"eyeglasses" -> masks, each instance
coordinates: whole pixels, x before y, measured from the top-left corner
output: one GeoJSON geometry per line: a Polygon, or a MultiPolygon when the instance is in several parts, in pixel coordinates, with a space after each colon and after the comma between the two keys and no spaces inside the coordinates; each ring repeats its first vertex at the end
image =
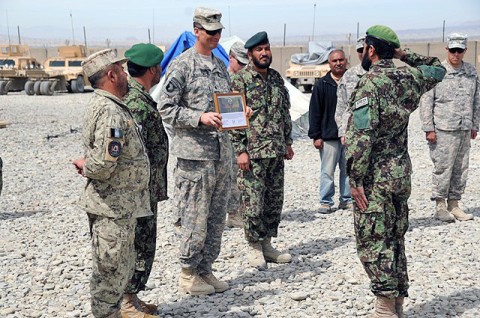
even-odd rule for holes
{"type": "Polygon", "coordinates": [[[453,54],[455,53],[459,53],[460,54],[464,53],[465,49],[459,48],[449,48],[448,51],[453,54]]]}
{"type": "Polygon", "coordinates": [[[218,32],[220,34],[222,33],[222,29],[213,30],[209,31],[211,30],[207,30],[203,28],[197,28],[200,30],[204,30],[207,34],[211,36],[215,36],[218,32]]]}

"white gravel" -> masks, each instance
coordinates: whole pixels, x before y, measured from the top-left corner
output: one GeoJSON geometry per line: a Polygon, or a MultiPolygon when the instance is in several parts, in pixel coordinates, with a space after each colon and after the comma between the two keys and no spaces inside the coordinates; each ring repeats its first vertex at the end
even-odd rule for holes
{"type": "MultiPolygon", "coordinates": [[[[4,183],[0,201],[0,317],[90,317],[89,282],[91,261],[87,219],[85,213],[74,205],[85,183],[72,166],[70,161],[82,155],[80,135],[84,108],[91,94],[43,96],[26,96],[23,92],[0,96],[0,118],[12,124],[6,129],[0,129],[0,154],[4,162],[4,183]]],[[[368,279],[356,255],[351,211],[340,211],[327,215],[318,214],[319,155],[308,139],[294,142],[295,160],[286,163],[286,191],[283,217],[279,237],[273,242],[278,246],[289,250],[295,259],[290,265],[270,265],[267,271],[257,271],[249,268],[246,261],[247,245],[239,228],[225,230],[221,254],[215,266],[217,276],[228,281],[233,288],[225,293],[207,297],[191,297],[176,293],[179,270],[171,201],[160,203],[159,214],[157,256],[147,291],[140,294],[141,298],[159,304],[163,317],[364,317],[372,310],[374,297],[370,292],[368,279]]],[[[414,166],[412,195],[410,201],[410,229],[406,236],[406,246],[411,284],[410,296],[404,305],[407,317],[480,317],[480,236],[479,232],[480,214],[480,144],[478,140],[472,143],[469,180],[463,202],[464,208],[477,217],[472,221],[445,224],[433,219],[433,203],[429,201],[432,166],[421,129],[417,112],[411,118],[410,152],[414,166]]],[[[173,184],[169,182],[171,196],[173,184]]]]}

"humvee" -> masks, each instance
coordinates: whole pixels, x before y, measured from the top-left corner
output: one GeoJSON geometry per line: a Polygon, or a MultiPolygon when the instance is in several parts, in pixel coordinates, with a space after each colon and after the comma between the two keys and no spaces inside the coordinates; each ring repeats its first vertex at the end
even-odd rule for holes
{"type": "Polygon", "coordinates": [[[316,65],[304,65],[296,64],[290,61],[290,66],[286,71],[285,75],[292,85],[298,88],[303,87],[304,92],[311,92],[312,88],[315,83],[319,78],[324,76],[330,69],[328,63],[324,64],[316,65]]]}

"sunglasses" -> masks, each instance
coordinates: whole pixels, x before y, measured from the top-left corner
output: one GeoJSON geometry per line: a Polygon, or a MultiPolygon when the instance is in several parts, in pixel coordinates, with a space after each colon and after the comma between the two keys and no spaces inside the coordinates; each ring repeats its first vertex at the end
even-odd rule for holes
{"type": "Polygon", "coordinates": [[[462,54],[465,50],[466,49],[458,48],[449,48],[448,51],[453,54],[456,53],[462,54]]]}
{"type": "Polygon", "coordinates": [[[215,36],[218,32],[220,34],[222,33],[222,29],[212,30],[212,31],[204,29],[205,28],[197,28],[200,30],[204,30],[207,34],[211,36],[215,36]]]}
{"type": "Polygon", "coordinates": [[[360,48],[356,50],[358,54],[359,52],[360,54],[363,53],[363,48],[360,48]]]}

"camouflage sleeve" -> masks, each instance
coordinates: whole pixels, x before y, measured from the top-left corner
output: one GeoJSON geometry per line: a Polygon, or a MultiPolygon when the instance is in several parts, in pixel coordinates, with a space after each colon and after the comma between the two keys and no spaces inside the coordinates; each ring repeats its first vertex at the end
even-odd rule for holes
{"type": "Polygon", "coordinates": [[[346,125],[345,119],[348,121],[348,116],[344,116],[347,108],[347,91],[345,82],[343,76],[338,85],[337,90],[337,102],[335,114],[335,121],[337,125],[338,129],[338,136],[341,137],[345,135],[346,125]]]}
{"type": "Polygon", "coordinates": [[[141,93],[134,88],[130,88],[129,94],[124,98],[124,102],[128,107],[133,116],[136,123],[142,127],[141,132],[144,140],[149,140],[148,131],[145,127],[148,120],[149,110],[147,102],[143,100],[141,93]]]}
{"type": "Polygon", "coordinates": [[[376,138],[376,134],[379,121],[379,102],[376,95],[377,89],[371,81],[366,81],[352,96],[352,101],[356,101],[352,105],[352,115],[349,121],[348,130],[346,136],[346,155],[347,163],[346,165],[347,173],[350,179],[350,184],[355,187],[363,186],[363,181],[367,173],[370,161],[370,157],[372,148],[372,144],[376,138]]]}
{"type": "Polygon", "coordinates": [[[433,89],[424,94],[421,98],[419,108],[420,117],[422,124],[422,130],[426,132],[434,131],[435,130],[433,113],[434,105],[435,91],[435,87],[433,89]]]}
{"type": "Polygon", "coordinates": [[[125,142],[124,138],[125,129],[122,118],[116,111],[107,106],[102,108],[100,112],[94,121],[93,125],[90,125],[91,129],[89,133],[91,139],[89,143],[90,145],[87,149],[85,157],[84,174],[87,178],[101,180],[107,180],[115,169],[117,159],[121,154],[125,142]],[[116,133],[112,137],[112,130],[116,133]]]}
{"type": "Polygon", "coordinates": [[[193,101],[187,101],[183,100],[187,84],[187,73],[189,70],[189,66],[184,63],[177,63],[178,59],[171,63],[165,76],[165,82],[161,90],[158,108],[162,118],[162,120],[176,128],[194,128],[198,127],[201,116],[203,112],[188,107],[188,103],[193,101]]]}
{"type": "Polygon", "coordinates": [[[284,83],[283,79],[281,78],[282,87],[283,93],[285,97],[283,103],[284,118],[285,122],[284,131],[284,136],[286,143],[287,147],[293,144],[292,132],[293,126],[290,113],[290,109],[291,107],[289,95],[288,91],[285,86],[284,83]]]}
{"type": "MultiPolygon", "coordinates": [[[[230,130],[229,133],[230,138],[236,155],[241,154],[239,153],[247,152],[247,138],[245,129],[237,129],[233,130],[230,130]]],[[[231,77],[231,81],[232,91],[235,92],[245,93],[245,85],[242,77],[237,74],[233,74],[231,77]]]]}
{"type": "Polygon", "coordinates": [[[475,89],[474,95],[473,112],[473,124],[472,129],[477,131],[479,130],[480,120],[480,80],[477,74],[475,89]]]}
{"type": "Polygon", "coordinates": [[[414,72],[414,76],[419,80],[421,84],[420,86],[421,90],[420,94],[423,94],[428,91],[432,89],[437,83],[441,82],[446,73],[446,69],[441,63],[439,59],[435,57],[428,57],[417,54],[413,52],[408,49],[405,49],[406,55],[403,61],[407,64],[415,68],[416,68],[417,72],[414,72]]]}

